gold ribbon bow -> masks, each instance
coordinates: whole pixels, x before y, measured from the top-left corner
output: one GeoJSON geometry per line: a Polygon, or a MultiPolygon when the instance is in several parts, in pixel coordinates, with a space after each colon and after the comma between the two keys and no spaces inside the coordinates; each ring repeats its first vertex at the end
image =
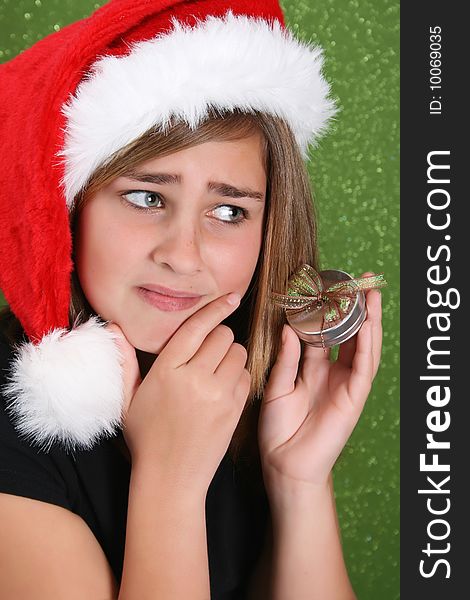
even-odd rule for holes
{"type": "Polygon", "coordinates": [[[272,299],[277,306],[296,313],[304,310],[311,311],[323,311],[322,330],[324,325],[341,319],[349,313],[358,293],[362,291],[384,287],[387,283],[382,274],[367,277],[350,279],[335,283],[324,289],[323,281],[319,274],[309,264],[304,264],[289,278],[287,295],[272,293],[272,299]]]}

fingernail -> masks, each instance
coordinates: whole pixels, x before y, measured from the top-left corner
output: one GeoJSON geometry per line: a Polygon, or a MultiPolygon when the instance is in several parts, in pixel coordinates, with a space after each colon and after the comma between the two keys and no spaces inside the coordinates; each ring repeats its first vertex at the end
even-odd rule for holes
{"type": "Polygon", "coordinates": [[[238,304],[239,304],[241,298],[240,294],[236,293],[230,293],[227,297],[226,299],[229,304],[233,306],[235,306],[238,304]]]}

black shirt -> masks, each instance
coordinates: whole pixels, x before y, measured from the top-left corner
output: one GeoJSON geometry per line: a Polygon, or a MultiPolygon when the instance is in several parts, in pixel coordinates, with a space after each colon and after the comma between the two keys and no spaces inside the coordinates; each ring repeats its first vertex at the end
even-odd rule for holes
{"type": "MultiPolygon", "coordinates": [[[[128,495],[131,465],[117,445],[123,442],[121,431],[113,438],[103,440],[88,451],[67,452],[56,445],[46,453],[30,445],[18,435],[7,411],[1,391],[12,355],[12,350],[0,333],[0,492],[27,497],[61,506],[80,516],[87,524],[104,550],[118,583],[121,579],[124,553],[128,495]]],[[[206,500],[206,518],[211,600],[241,600],[245,598],[247,582],[260,553],[269,509],[266,496],[252,504],[242,489],[238,470],[227,452],[221,462],[209,488],[206,500]]]]}

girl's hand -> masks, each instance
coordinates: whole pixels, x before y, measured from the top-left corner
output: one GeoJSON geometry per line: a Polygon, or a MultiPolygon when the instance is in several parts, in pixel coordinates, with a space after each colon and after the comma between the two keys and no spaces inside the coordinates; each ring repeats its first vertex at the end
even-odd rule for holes
{"type": "Polygon", "coordinates": [[[132,458],[132,462],[149,463],[179,483],[205,494],[227,449],[244,407],[249,392],[251,377],[245,368],[247,353],[243,346],[234,342],[233,332],[226,326],[218,324],[238,306],[227,303],[227,295],[208,303],[185,321],[174,334],[160,353],[142,382],[136,376],[135,351],[120,331],[125,357],[124,379],[127,396],[123,433],[132,458]]]}
{"type": "Polygon", "coordinates": [[[369,290],[366,294],[368,315],[358,334],[340,346],[338,360],[333,363],[329,361],[329,354],[322,349],[304,345],[300,373],[298,369],[301,352],[301,343],[295,332],[288,325],[284,326],[284,341],[267,383],[259,419],[258,434],[263,473],[268,492],[278,490],[283,486],[325,485],[332,468],[353,430],[362,411],[378,368],[381,352],[382,335],[381,316],[381,293],[377,290],[369,290]]]}

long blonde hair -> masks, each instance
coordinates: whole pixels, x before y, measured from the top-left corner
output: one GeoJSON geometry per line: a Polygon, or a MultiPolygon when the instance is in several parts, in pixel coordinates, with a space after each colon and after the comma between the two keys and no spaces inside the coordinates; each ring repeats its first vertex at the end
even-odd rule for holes
{"type": "MultiPolygon", "coordinates": [[[[317,268],[317,230],[313,200],[307,170],[295,139],[288,125],[280,118],[256,112],[250,113],[235,112],[223,114],[212,112],[209,118],[193,131],[185,123],[174,121],[166,132],[152,130],[116,153],[94,173],[87,186],[76,199],[69,215],[72,233],[74,237],[78,213],[90,197],[113,179],[148,160],[213,140],[231,140],[242,139],[256,133],[261,133],[263,144],[263,155],[267,178],[267,189],[263,239],[257,266],[248,290],[239,308],[227,323],[238,330],[238,341],[246,346],[248,355],[247,367],[252,377],[251,388],[244,412],[232,439],[229,450],[235,461],[244,457],[249,463],[257,452],[257,421],[260,403],[266,381],[280,347],[280,335],[284,319],[283,313],[270,302],[270,294],[274,291],[285,292],[289,275],[304,262],[317,268]]],[[[70,327],[89,318],[93,312],[86,299],[74,271],[71,280],[72,293],[69,314],[70,327]]],[[[12,314],[6,310],[0,323],[11,320],[12,314]]]]}

